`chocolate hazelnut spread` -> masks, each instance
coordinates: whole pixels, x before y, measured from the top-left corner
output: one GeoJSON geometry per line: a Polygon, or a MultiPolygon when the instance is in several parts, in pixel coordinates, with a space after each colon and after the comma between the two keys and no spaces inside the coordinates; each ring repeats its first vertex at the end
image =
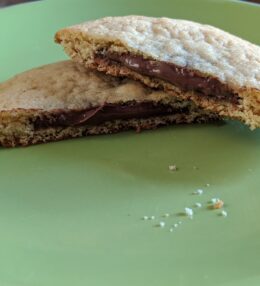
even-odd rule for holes
{"type": "Polygon", "coordinates": [[[183,113],[188,112],[188,108],[174,108],[169,105],[160,104],[156,104],[152,102],[143,102],[141,103],[129,102],[126,104],[105,104],[101,106],[93,108],[88,109],[78,110],[62,111],[58,110],[54,112],[50,115],[44,115],[36,119],[33,123],[35,129],[38,129],[52,127],[60,127],[77,126],[90,125],[91,126],[100,124],[107,121],[119,120],[136,119],[167,115],[174,114],[174,112],[183,113]]]}
{"type": "Polygon", "coordinates": [[[185,91],[194,91],[208,97],[213,97],[219,100],[222,100],[237,104],[239,99],[238,95],[233,92],[224,84],[220,82],[217,78],[211,77],[206,77],[199,74],[185,67],[180,67],[174,64],[160,61],[145,59],[141,56],[139,56],[128,54],[120,54],[105,52],[105,53],[96,55],[97,60],[101,58],[108,59],[112,63],[116,64],[120,64],[126,67],[143,75],[149,76],[160,79],[164,80],[180,88],[185,91]]]}

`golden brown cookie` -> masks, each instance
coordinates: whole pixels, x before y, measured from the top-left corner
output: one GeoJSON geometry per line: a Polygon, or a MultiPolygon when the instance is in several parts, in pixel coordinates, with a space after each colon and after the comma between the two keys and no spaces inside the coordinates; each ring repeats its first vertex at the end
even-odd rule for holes
{"type": "Polygon", "coordinates": [[[192,101],[201,108],[217,113],[221,116],[240,120],[248,125],[253,129],[260,126],[260,47],[214,27],[184,20],[177,20],[166,18],[155,18],[140,16],[126,16],[124,17],[109,17],[88,22],[60,30],[56,35],[56,41],[61,44],[72,59],[83,64],[87,67],[118,77],[126,77],[138,80],[151,88],[163,90],[173,96],[192,101]]]}
{"type": "Polygon", "coordinates": [[[31,70],[18,75],[0,85],[0,145],[11,147],[20,145],[24,146],[34,144],[96,134],[107,134],[129,129],[134,129],[138,131],[145,129],[151,129],[163,125],[174,123],[185,123],[211,121],[219,118],[215,114],[199,109],[193,103],[174,98],[164,92],[146,88],[141,84],[128,79],[124,80],[88,70],[72,61],[64,61],[31,70]]]}

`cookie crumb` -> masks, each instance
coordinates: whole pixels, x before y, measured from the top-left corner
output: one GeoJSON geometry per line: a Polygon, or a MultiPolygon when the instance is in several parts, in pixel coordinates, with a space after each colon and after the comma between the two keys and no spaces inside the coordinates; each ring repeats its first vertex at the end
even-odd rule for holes
{"type": "Polygon", "coordinates": [[[211,185],[208,183],[207,182],[206,187],[209,187],[211,185]]]}
{"type": "Polygon", "coordinates": [[[222,210],[220,214],[221,216],[226,217],[227,217],[227,212],[224,210],[222,210]]]}
{"type": "Polygon", "coordinates": [[[187,207],[183,210],[185,211],[185,215],[189,217],[189,218],[193,218],[193,210],[191,208],[187,208],[187,207]]]}
{"type": "Polygon", "coordinates": [[[213,205],[214,210],[215,209],[219,209],[223,207],[224,203],[222,200],[218,199],[213,205]]]}
{"type": "Polygon", "coordinates": [[[202,204],[198,202],[196,204],[195,202],[195,206],[198,208],[201,208],[202,206],[202,204]]]}
{"type": "Polygon", "coordinates": [[[210,201],[210,203],[215,204],[221,199],[217,198],[212,198],[210,201]]]}
{"type": "Polygon", "coordinates": [[[168,231],[173,232],[173,228],[169,228],[171,229],[168,231]]]}
{"type": "Polygon", "coordinates": [[[173,226],[175,227],[173,228],[177,228],[179,226],[176,222],[173,226]]]}
{"type": "Polygon", "coordinates": [[[195,191],[192,193],[195,195],[202,195],[204,191],[201,189],[199,189],[195,191]]]}
{"type": "Polygon", "coordinates": [[[143,220],[148,220],[148,216],[143,216],[143,220]]]}
{"type": "Polygon", "coordinates": [[[168,213],[166,213],[162,216],[165,217],[169,217],[171,215],[168,213]]]}
{"type": "Polygon", "coordinates": [[[159,222],[158,226],[162,228],[165,227],[165,222],[161,221],[162,222],[159,222]]]}
{"type": "Polygon", "coordinates": [[[155,219],[155,216],[151,216],[150,219],[153,220],[155,219]]]}
{"type": "Polygon", "coordinates": [[[178,169],[176,165],[169,165],[169,167],[168,167],[170,171],[177,171],[178,169]]]}

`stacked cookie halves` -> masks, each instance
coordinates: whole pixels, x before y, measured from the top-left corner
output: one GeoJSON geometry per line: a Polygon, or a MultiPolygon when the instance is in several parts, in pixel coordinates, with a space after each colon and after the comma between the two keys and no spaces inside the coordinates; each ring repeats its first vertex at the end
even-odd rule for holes
{"type": "Polygon", "coordinates": [[[141,16],[126,16],[124,17],[110,17],[88,22],[58,31],[55,36],[56,42],[61,44],[73,61],[62,62],[39,68],[22,74],[0,85],[0,141],[2,145],[9,146],[25,145],[93,134],[112,133],[129,129],[143,130],[174,123],[206,122],[223,118],[238,119],[253,128],[260,127],[260,47],[213,27],[192,22],[165,18],[153,18],[141,16]]]}

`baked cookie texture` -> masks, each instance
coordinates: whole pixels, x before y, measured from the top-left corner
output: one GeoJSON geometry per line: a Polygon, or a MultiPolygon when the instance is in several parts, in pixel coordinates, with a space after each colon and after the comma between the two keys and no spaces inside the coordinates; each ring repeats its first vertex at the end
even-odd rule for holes
{"type": "Polygon", "coordinates": [[[129,129],[151,129],[163,125],[174,123],[187,123],[215,120],[219,117],[213,113],[199,109],[193,103],[181,100],[177,100],[164,92],[146,88],[141,84],[128,79],[124,80],[88,70],[84,67],[72,61],[64,61],[37,68],[18,75],[0,85],[0,145],[8,147],[20,146],[59,140],[96,134],[107,134],[129,129]],[[67,124],[63,117],[69,115],[71,119],[70,113],[83,111],[83,120],[84,118],[84,110],[100,110],[104,104],[112,105],[145,103],[167,106],[176,111],[164,116],[153,116],[145,118],[129,118],[122,120],[118,119],[109,120],[96,124],[79,124],[73,120],[72,124],[67,124]],[[58,125],[61,120],[62,124],[58,125]]]}
{"type": "Polygon", "coordinates": [[[140,16],[126,16],[122,17],[109,17],[87,22],[60,30],[56,33],[55,40],[62,45],[69,56],[77,62],[85,64],[85,66],[111,75],[128,77],[142,82],[149,87],[163,90],[169,94],[187,100],[191,100],[197,105],[207,110],[217,113],[221,116],[240,120],[252,128],[260,127],[260,47],[214,27],[189,21],[164,18],[156,18],[140,16]],[[142,73],[129,59],[123,63],[115,60],[115,55],[140,57],[156,66],[156,62],[172,64],[179,74],[187,72],[190,76],[194,75],[201,78],[206,82],[217,82],[230,94],[237,100],[228,100],[228,97],[206,96],[194,89],[185,89],[164,79],[142,73]]]}

